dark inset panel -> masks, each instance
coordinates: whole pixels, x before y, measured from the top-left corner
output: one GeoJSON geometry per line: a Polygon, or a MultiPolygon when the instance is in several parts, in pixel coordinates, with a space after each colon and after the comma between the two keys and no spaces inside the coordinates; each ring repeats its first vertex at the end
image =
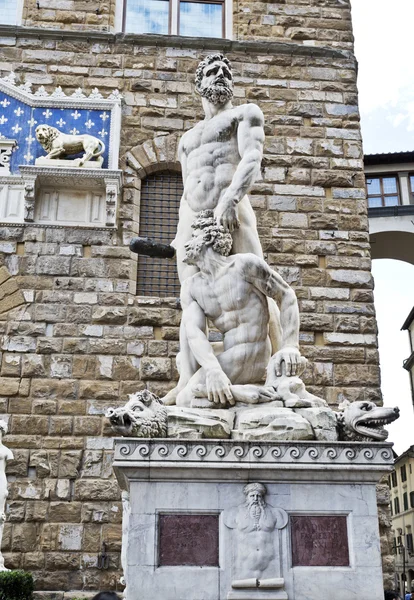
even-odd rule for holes
{"type": "Polygon", "coordinates": [[[347,525],[347,520],[346,516],[292,516],[291,521],[292,555],[292,566],[349,566],[349,555],[347,525]]]}
{"type": "Polygon", "coordinates": [[[159,566],[219,566],[219,515],[159,514],[159,553],[158,562],[159,566]]]}

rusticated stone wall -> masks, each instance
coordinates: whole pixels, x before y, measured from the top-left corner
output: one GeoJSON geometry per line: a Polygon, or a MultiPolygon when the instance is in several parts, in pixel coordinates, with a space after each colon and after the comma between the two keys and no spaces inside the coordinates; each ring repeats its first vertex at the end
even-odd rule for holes
{"type": "MultiPolygon", "coordinates": [[[[263,2],[255,0],[234,0],[233,5],[233,39],[238,40],[267,40],[271,39],[286,42],[294,41],[326,46],[347,48],[352,51],[353,43],[352,29],[350,19],[350,0],[274,0],[270,2],[263,2]]],[[[79,30],[115,31],[116,27],[115,19],[117,2],[123,4],[124,0],[105,0],[94,2],[83,0],[24,0],[23,25],[31,27],[53,28],[79,30]]]]}
{"type": "MultiPolygon", "coordinates": [[[[96,86],[105,94],[118,87],[124,96],[121,149],[125,186],[115,230],[0,225],[0,247],[4,264],[25,297],[26,304],[0,315],[1,352],[0,413],[10,414],[10,433],[5,440],[16,456],[8,468],[11,490],[3,547],[7,566],[33,570],[38,590],[93,590],[118,586],[121,537],[120,491],[111,471],[113,437],[103,416],[107,407],[124,403],[129,393],[146,387],[161,395],[173,386],[180,314],[178,300],[135,297],[136,261],[126,246],[139,229],[140,178],[158,169],[177,168],[176,149],[179,136],[202,117],[199,99],[194,93],[193,76],[198,60],[221,45],[216,39],[199,48],[195,40],[187,40],[177,47],[168,46],[168,38],[68,32],[54,34],[2,28],[2,74],[14,69],[20,77],[51,89],[60,84],[69,95],[77,86],[88,90],[96,86]],[[108,558],[105,569],[98,569],[104,545],[108,558]]],[[[290,46],[247,41],[242,44],[222,42],[233,65],[236,85],[235,103],[256,101],[266,116],[266,142],[261,181],[256,184],[251,195],[267,260],[292,284],[300,300],[303,352],[311,361],[304,377],[308,387],[334,405],[345,398],[380,401],[378,359],[356,83],[356,67],[353,55],[340,50],[311,47],[298,42],[290,46]]],[[[317,39],[323,42],[330,8],[335,43],[350,45],[349,7],[341,2],[293,1],[285,2],[237,4],[239,37],[277,35],[272,27],[285,27],[281,41],[290,27],[317,28],[317,39]],[[246,9],[262,18],[263,29],[249,34],[246,9]]],[[[31,19],[44,13],[29,2],[31,19]]],[[[81,2],[68,3],[73,9],[82,14],[81,2]]],[[[76,26],[93,28],[87,18],[76,26]]],[[[73,26],[58,19],[64,28],[73,26]]]]}

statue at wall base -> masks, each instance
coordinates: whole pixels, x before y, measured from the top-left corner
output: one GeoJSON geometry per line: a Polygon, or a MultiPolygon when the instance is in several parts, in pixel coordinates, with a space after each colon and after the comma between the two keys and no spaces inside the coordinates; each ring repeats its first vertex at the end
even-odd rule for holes
{"type": "Polygon", "coordinates": [[[7,424],[4,420],[0,420],[0,571],[5,571],[9,570],[4,565],[4,559],[1,553],[1,546],[4,524],[6,520],[6,516],[5,512],[6,508],[6,501],[8,494],[7,480],[5,470],[7,461],[13,459],[13,452],[2,443],[2,438],[7,432],[7,424]]]}
{"type": "MultiPolygon", "coordinates": [[[[196,89],[202,98],[205,119],[186,132],[181,139],[178,152],[183,174],[184,192],[181,200],[177,236],[170,246],[142,238],[133,239],[130,249],[140,254],[172,258],[175,251],[181,287],[181,303],[183,311],[180,329],[180,352],[176,359],[180,377],[177,386],[162,399],[167,436],[196,439],[200,437],[277,440],[327,440],[350,439],[365,432],[369,439],[383,439],[383,434],[377,431],[376,423],[390,422],[398,417],[398,409],[382,409],[384,421],[364,419],[365,426],[348,408],[337,414],[324,401],[307,391],[301,377],[307,362],[299,351],[299,308],[294,290],[264,260],[257,230],[255,216],[246,194],[260,173],[264,136],[263,113],[253,104],[232,107],[233,79],[229,62],[222,54],[214,54],[201,61],[196,74],[196,89]],[[208,330],[211,325],[220,332],[224,342],[218,345],[210,344],[208,330]]],[[[132,399],[125,407],[107,413],[117,432],[129,434],[131,422],[136,436],[143,437],[140,421],[147,419],[147,410],[153,410],[154,418],[161,419],[161,409],[158,401],[149,405],[142,399],[143,406],[131,405],[132,399]]],[[[154,436],[162,429],[155,427],[154,436]]],[[[360,414],[365,409],[356,407],[360,414]]]]}

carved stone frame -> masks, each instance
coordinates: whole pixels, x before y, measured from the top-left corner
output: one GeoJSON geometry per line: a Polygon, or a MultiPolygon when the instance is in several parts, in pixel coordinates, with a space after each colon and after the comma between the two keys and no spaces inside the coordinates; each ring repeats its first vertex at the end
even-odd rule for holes
{"type": "MultiPolygon", "coordinates": [[[[129,245],[131,239],[139,235],[141,181],[149,174],[165,170],[181,172],[181,166],[177,158],[178,145],[181,133],[176,133],[165,135],[161,135],[136,146],[128,151],[121,157],[120,164],[124,174],[123,191],[120,215],[120,222],[122,233],[122,238],[124,245],[129,245]]],[[[135,296],[138,255],[131,253],[131,260],[134,261],[134,266],[131,270],[131,278],[135,285],[134,292],[131,285],[131,291],[135,296]]]]}

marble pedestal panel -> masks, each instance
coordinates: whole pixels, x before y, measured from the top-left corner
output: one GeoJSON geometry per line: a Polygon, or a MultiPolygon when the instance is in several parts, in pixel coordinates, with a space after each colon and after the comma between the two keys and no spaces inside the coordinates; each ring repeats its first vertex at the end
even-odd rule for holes
{"type": "Polygon", "coordinates": [[[287,600],[331,598],[333,593],[336,600],[383,599],[382,574],[375,487],[380,478],[392,469],[393,460],[390,444],[308,442],[284,443],[203,440],[197,441],[124,439],[116,439],[114,468],[121,487],[130,494],[130,517],[124,528],[123,548],[128,600],[143,598],[150,600],[287,600]]]}

